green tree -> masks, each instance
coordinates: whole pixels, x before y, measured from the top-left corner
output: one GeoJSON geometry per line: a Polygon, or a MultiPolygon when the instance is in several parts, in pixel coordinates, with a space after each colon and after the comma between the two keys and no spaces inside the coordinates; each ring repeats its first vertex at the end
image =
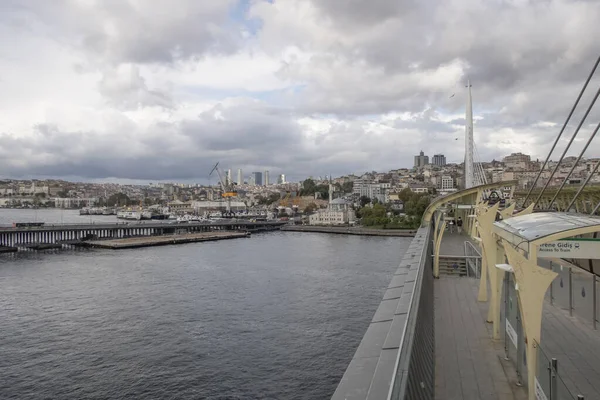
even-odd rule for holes
{"type": "Polygon", "coordinates": [[[106,202],[107,206],[111,207],[116,206],[124,206],[132,204],[132,202],[129,197],[125,194],[120,192],[118,193],[112,194],[107,200],[106,202]]]}
{"type": "Polygon", "coordinates": [[[363,208],[368,204],[371,203],[371,199],[369,197],[365,196],[361,196],[359,200],[360,204],[360,207],[363,208]]]}
{"type": "Polygon", "coordinates": [[[314,195],[317,186],[313,180],[309,178],[309,179],[304,180],[302,184],[301,195],[306,196],[310,195],[314,195]]]}

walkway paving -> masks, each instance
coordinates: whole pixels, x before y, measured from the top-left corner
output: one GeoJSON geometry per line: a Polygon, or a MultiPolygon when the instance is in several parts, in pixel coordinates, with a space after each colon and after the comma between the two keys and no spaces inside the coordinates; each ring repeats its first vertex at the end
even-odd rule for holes
{"type": "Polygon", "coordinates": [[[435,304],[436,364],[435,389],[435,398],[447,400],[486,400],[490,399],[501,400],[526,399],[526,389],[516,386],[516,373],[509,361],[503,361],[504,351],[503,342],[491,340],[491,327],[485,321],[487,312],[476,300],[473,289],[477,287],[477,279],[463,277],[443,276],[434,282],[435,304]]]}

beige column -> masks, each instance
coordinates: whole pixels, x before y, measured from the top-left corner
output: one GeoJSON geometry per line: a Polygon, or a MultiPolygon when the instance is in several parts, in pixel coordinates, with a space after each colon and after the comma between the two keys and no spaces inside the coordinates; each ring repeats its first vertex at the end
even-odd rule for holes
{"type": "MultiPolygon", "coordinates": [[[[538,266],[536,259],[530,260],[513,248],[511,244],[507,243],[503,243],[506,254],[508,258],[509,264],[513,267],[515,280],[518,287],[517,292],[527,346],[527,358],[528,378],[529,400],[535,400],[535,379],[537,364],[537,349],[535,342],[540,343],[542,313],[545,294],[548,287],[557,275],[555,272],[538,266]]],[[[538,252],[529,250],[534,254],[538,252]]]]}
{"type": "Polygon", "coordinates": [[[441,243],[445,229],[446,225],[446,221],[444,220],[440,227],[440,230],[437,236],[437,239],[435,243],[434,241],[434,269],[433,274],[435,278],[439,278],[439,259],[441,243]]]}
{"type": "MultiPolygon", "coordinates": [[[[496,247],[492,232],[492,228],[499,205],[497,202],[494,206],[487,208],[482,207],[477,219],[479,236],[481,238],[482,256],[482,265],[481,276],[479,286],[478,301],[488,301],[487,290],[487,277],[489,268],[491,268],[495,265],[496,257],[496,247]]],[[[495,280],[490,282],[492,287],[495,287],[495,280]]],[[[490,279],[493,279],[494,274],[490,274],[490,279]]]]}

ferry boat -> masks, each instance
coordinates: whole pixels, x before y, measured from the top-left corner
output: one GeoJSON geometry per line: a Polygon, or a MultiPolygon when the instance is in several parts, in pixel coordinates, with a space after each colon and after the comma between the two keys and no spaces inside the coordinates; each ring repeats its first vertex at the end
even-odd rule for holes
{"type": "Polygon", "coordinates": [[[152,213],[151,211],[141,210],[120,210],[122,211],[118,211],[116,215],[118,219],[135,220],[148,220],[152,219],[152,213]]]}

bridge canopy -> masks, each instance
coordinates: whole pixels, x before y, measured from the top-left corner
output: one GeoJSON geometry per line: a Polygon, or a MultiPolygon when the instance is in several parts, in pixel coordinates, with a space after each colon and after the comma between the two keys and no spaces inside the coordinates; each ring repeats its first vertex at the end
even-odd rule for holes
{"type": "Polygon", "coordinates": [[[494,229],[495,233],[513,244],[523,248],[521,244],[526,243],[535,242],[538,244],[553,240],[557,240],[570,237],[577,235],[581,235],[600,231],[600,217],[572,213],[560,212],[542,212],[513,217],[500,221],[494,223],[494,229]]]}

